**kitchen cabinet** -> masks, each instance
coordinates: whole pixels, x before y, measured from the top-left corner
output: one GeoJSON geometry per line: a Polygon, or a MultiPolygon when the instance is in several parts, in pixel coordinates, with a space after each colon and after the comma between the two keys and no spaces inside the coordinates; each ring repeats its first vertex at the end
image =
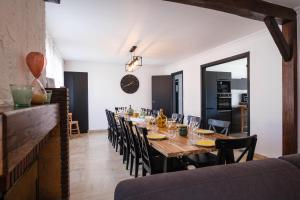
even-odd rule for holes
{"type": "Polygon", "coordinates": [[[231,89],[234,90],[247,90],[247,79],[245,78],[241,78],[243,79],[232,79],[231,82],[231,89]]]}

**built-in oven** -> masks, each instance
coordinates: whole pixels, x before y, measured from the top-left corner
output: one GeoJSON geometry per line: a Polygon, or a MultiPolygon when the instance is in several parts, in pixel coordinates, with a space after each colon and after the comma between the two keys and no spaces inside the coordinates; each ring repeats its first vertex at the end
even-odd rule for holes
{"type": "Polygon", "coordinates": [[[229,80],[217,80],[217,93],[231,93],[231,81],[229,80]]]}
{"type": "Polygon", "coordinates": [[[217,108],[218,112],[228,112],[232,111],[232,102],[231,93],[217,93],[217,108]]]}

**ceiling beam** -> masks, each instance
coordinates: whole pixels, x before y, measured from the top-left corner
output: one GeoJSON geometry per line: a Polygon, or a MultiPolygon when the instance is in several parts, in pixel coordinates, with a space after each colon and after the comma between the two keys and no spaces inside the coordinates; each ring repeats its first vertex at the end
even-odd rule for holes
{"type": "Polygon", "coordinates": [[[275,17],[266,17],[264,21],[271,35],[279,50],[283,58],[286,62],[291,60],[292,56],[292,49],[293,47],[289,45],[279,27],[279,26],[274,18],[275,17]]]}
{"type": "Polygon", "coordinates": [[[274,17],[278,24],[284,24],[290,21],[295,21],[297,14],[293,9],[274,4],[260,0],[163,0],[166,1],[173,2],[190,5],[200,7],[216,10],[252,19],[262,21],[268,16],[274,17]]]}

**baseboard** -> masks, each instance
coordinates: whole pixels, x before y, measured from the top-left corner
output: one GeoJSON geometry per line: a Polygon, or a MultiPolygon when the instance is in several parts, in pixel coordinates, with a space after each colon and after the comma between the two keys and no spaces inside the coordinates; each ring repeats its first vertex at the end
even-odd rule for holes
{"type": "Polygon", "coordinates": [[[97,130],[89,130],[88,133],[96,133],[103,132],[107,132],[107,129],[99,129],[97,130]]]}

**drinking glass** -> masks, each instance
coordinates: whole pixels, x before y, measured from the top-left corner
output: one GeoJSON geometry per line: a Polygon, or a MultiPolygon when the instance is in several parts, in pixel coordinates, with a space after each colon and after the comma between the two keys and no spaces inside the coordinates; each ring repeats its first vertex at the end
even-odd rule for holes
{"type": "Polygon", "coordinates": [[[172,115],[172,121],[175,121],[176,123],[177,117],[174,115],[172,115]]]}
{"type": "Polygon", "coordinates": [[[18,85],[10,84],[11,93],[13,98],[15,108],[16,107],[28,107],[31,105],[32,95],[32,86],[24,85],[18,85]]]}
{"type": "Polygon", "coordinates": [[[168,132],[169,142],[172,143],[174,139],[175,139],[177,134],[176,135],[176,130],[170,129],[172,130],[168,130],[168,132]]]}

